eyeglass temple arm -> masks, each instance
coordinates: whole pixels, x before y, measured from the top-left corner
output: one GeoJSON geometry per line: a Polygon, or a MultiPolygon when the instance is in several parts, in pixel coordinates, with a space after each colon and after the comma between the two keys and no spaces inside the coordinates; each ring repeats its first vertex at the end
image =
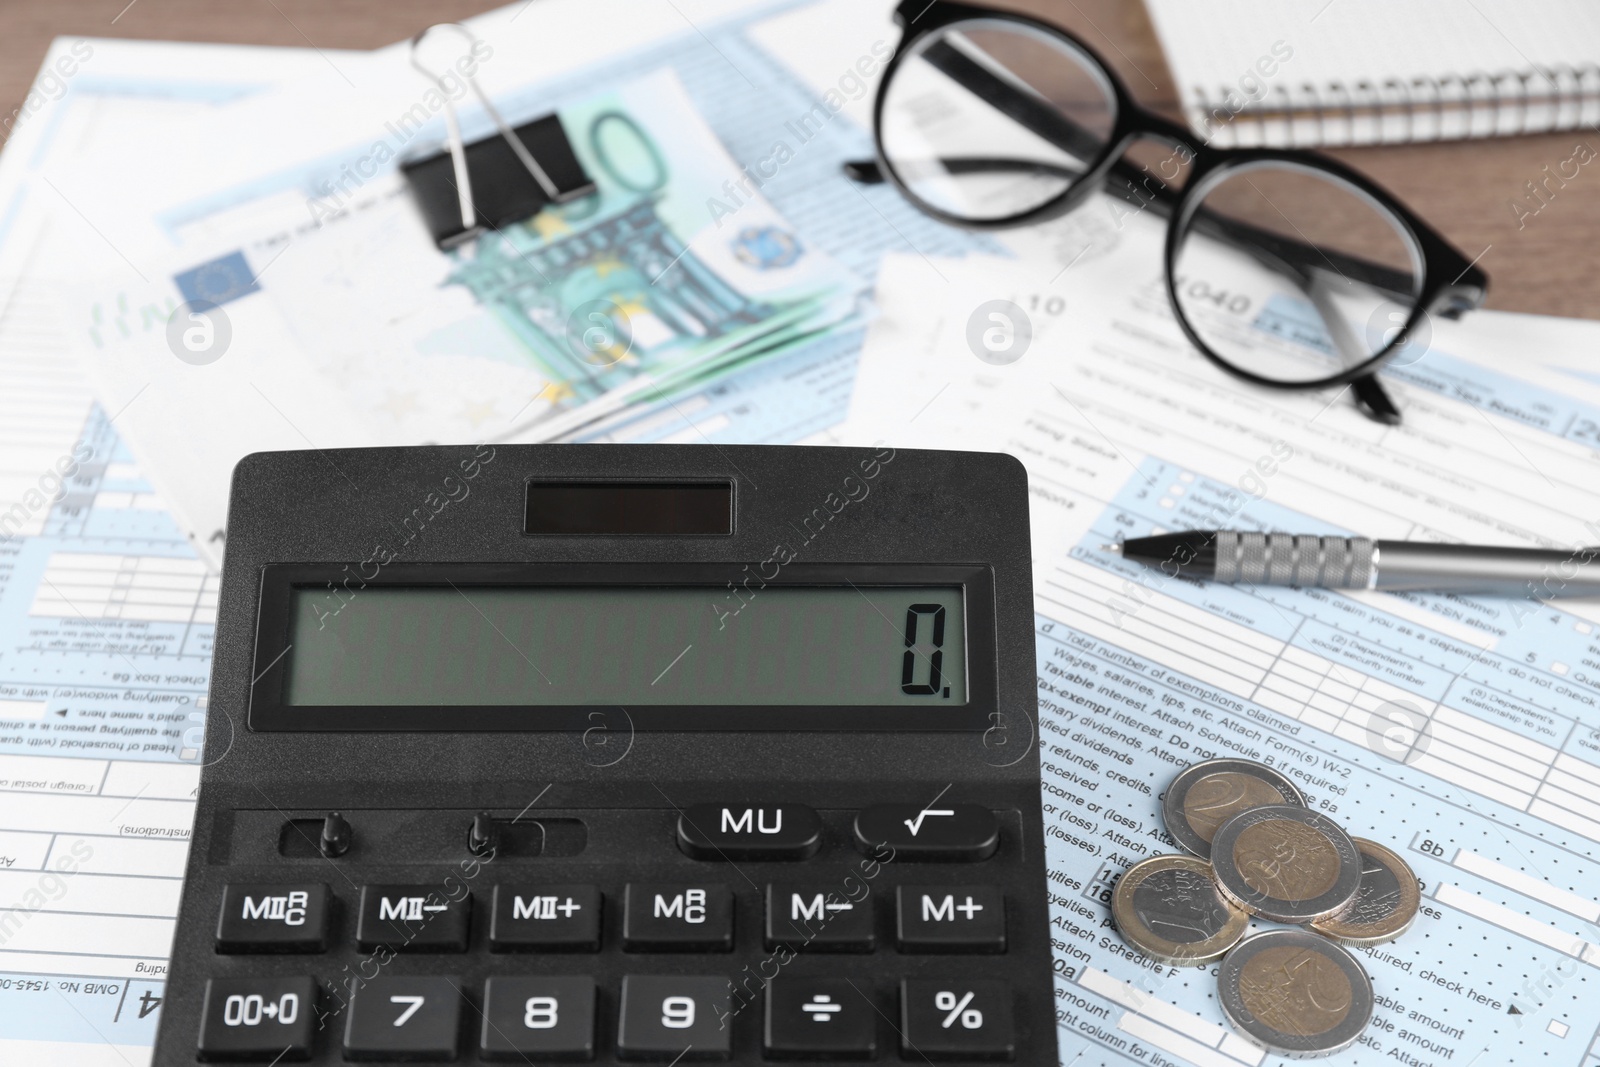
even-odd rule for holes
{"type": "MultiPolygon", "coordinates": [[[[1197,231],[1252,255],[1264,247],[1278,253],[1271,258],[1307,267],[1326,265],[1338,273],[1387,292],[1400,299],[1409,300],[1413,294],[1413,280],[1410,275],[1361,258],[1331,250],[1314,248],[1219,214],[1202,206],[1194,211],[1191,224],[1197,231]]],[[[1112,165],[1105,191],[1141,208],[1146,208],[1163,217],[1171,217],[1178,194],[1159,177],[1120,160],[1112,165]]],[[[940,168],[952,175],[981,173],[1032,172],[1070,179],[1080,178],[1084,172],[1052,162],[991,157],[970,157],[939,159],[940,168]]],[[[885,180],[876,161],[864,160],[844,163],[844,173],[851,180],[861,184],[880,184],[885,180]]]]}
{"type": "MultiPolygon", "coordinates": [[[[1326,272],[1319,272],[1315,274],[1296,272],[1295,279],[1319,312],[1330,341],[1338,353],[1352,365],[1366,362],[1372,355],[1335,304],[1326,272]]],[[[1356,404],[1369,418],[1386,425],[1399,425],[1402,420],[1401,413],[1374,373],[1368,373],[1350,382],[1356,404]]]]}

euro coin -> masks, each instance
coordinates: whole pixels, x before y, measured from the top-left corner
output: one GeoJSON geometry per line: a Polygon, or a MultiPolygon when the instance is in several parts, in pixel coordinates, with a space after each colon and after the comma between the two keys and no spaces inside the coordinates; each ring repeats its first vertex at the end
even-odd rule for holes
{"type": "Polygon", "coordinates": [[[1352,838],[1360,854],[1362,867],[1360,883],[1354,900],[1344,909],[1327,918],[1313,922],[1311,929],[1350,945],[1360,946],[1377,944],[1395,939],[1408,929],[1417,916],[1420,905],[1420,889],[1414,873],[1400,856],[1386,847],[1362,838],[1352,838]]]}
{"type": "Polygon", "coordinates": [[[1268,1052],[1288,1058],[1309,1058],[1331,1054],[1351,1046],[1369,1023],[1375,1003],[1370,979],[1350,952],[1314,934],[1296,930],[1274,930],[1248,937],[1226,955],[1218,969],[1219,999],[1224,1013],[1242,1035],[1268,1052]]]}
{"type": "Polygon", "coordinates": [[[1220,894],[1207,862],[1183,855],[1161,855],[1144,860],[1127,870],[1119,879],[1112,901],[1112,917],[1123,940],[1147,956],[1176,966],[1199,966],[1220,958],[1241,939],[1249,921],[1247,914],[1220,894]]]}
{"type": "Polygon", "coordinates": [[[1215,878],[1224,895],[1251,914],[1281,923],[1304,924],[1328,917],[1346,908],[1354,899],[1361,882],[1362,861],[1354,841],[1328,817],[1305,808],[1287,805],[1274,805],[1246,810],[1224,822],[1213,839],[1211,857],[1215,878]]]}
{"type": "Polygon", "coordinates": [[[1223,822],[1240,812],[1262,806],[1287,804],[1305,806],[1305,798],[1295,785],[1280,772],[1264,764],[1238,759],[1215,759],[1191,765],[1182,771],[1169,786],[1163,799],[1163,813],[1168,832],[1182,849],[1204,859],[1210,857],[1213,837],[1223,822]]]}

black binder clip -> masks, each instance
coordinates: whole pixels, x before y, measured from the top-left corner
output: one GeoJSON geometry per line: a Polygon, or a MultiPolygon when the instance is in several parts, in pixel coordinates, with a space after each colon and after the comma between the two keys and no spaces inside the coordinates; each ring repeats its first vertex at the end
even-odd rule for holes
{"type": "Polygon", "coordinates": [[[436,83],[443,98],[449,138],[448,150],[403,163],[399,166],[409,183],[432,237],[442,251],[469,242],[490,229],[499,229],[531,217],[550,204],[566,203],[592,194],[596,187],[578,160],[557,115],[548,114],[511,129],[472,76],[463,77],[498,128],[498,134],[465,146],[450,93],[439,74],[426,68],[418,57],[418,45],[432,32],[442,29],[456,30],[476,45],[472,32],[460,24],[448,23],[425,28],[411,42],[411,64],[436,83]]]}

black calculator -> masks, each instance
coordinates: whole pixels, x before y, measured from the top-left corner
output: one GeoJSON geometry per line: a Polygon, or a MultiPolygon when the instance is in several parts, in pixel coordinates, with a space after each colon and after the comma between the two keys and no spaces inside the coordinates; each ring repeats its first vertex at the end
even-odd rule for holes
{"type": "Polygon", "coordinates": [[[1057,1053],[1039,776],[1027,481],[1017,461],[994,454],[810,447],[485,445],[265,453],[246,457],[234,473],[198,809],[155,1051],[155,1063],[546,1062],[846,1061],[1055,1064],[1057,1053]]]}

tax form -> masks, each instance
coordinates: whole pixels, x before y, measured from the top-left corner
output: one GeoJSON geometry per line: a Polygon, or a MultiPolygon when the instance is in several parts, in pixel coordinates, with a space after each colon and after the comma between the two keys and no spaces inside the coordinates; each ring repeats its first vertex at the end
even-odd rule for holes
{"type": "MultiPolygon", "coordinates": [[[[1423,911],[1412,931],[1393,943],[1356,951],[1378,994],[1374,1022],[1341,1064],[1598,1064],[1596,994],[1600,982],[1600,613],[1595,603],[1334,592],[1202,584],[1127,564],[1101,545],[1161,530],[1222,527],[1565,547],[1600,542],[1600,391],[1519,360],[1466,358],[1472,323],[1434,325],[1432,348],[1384,375],[1406,417],[1400,428],[1368,422],[1336,391],[1299,395],[1258,390],[1227,378],[1182,341],[1160,283],[1159,226],[1125,218],[1120,246],[1088,272],[1033,262],[899,256],[885,262],[845,440],[1008,451],[1027,464],[1032,489],[1042,762],[1062,1064],[1248,1066],[1279,1062],[1229,1028],[1216,1002],[1213,969],[1169,968],[1124,946],[1110,923],[1108,901],[1118,875],[1142,857],[1179,851],[1162,826],[1160,794],[1185,764],[1220,755],[1273,764],[1349,831],[1396,847],[1423,881],[1423,911]]],[[[1257,322],[1293,308],[1255,309],[1257,322]]]]}
{"type": "Polygon", "coordinates": [[[208,114],[271,88],[277,78],[310,75],[330,59],[313,51],[60,39],[45,60],[55,77],[39,106],[17,125],[0,160],[0,1063],[45,1067],[122,1067],[147,1062],[159,1011],[202,754],[224,754],[226,738],[206,749],[203,724],[217,585],[142,474],[71,359],[54,299],[72,276],[118,254],[58,183],[60,169],[110,140],[125,152],[119,178],[129,183],[150,142],[181,135],[208,114]]]}

